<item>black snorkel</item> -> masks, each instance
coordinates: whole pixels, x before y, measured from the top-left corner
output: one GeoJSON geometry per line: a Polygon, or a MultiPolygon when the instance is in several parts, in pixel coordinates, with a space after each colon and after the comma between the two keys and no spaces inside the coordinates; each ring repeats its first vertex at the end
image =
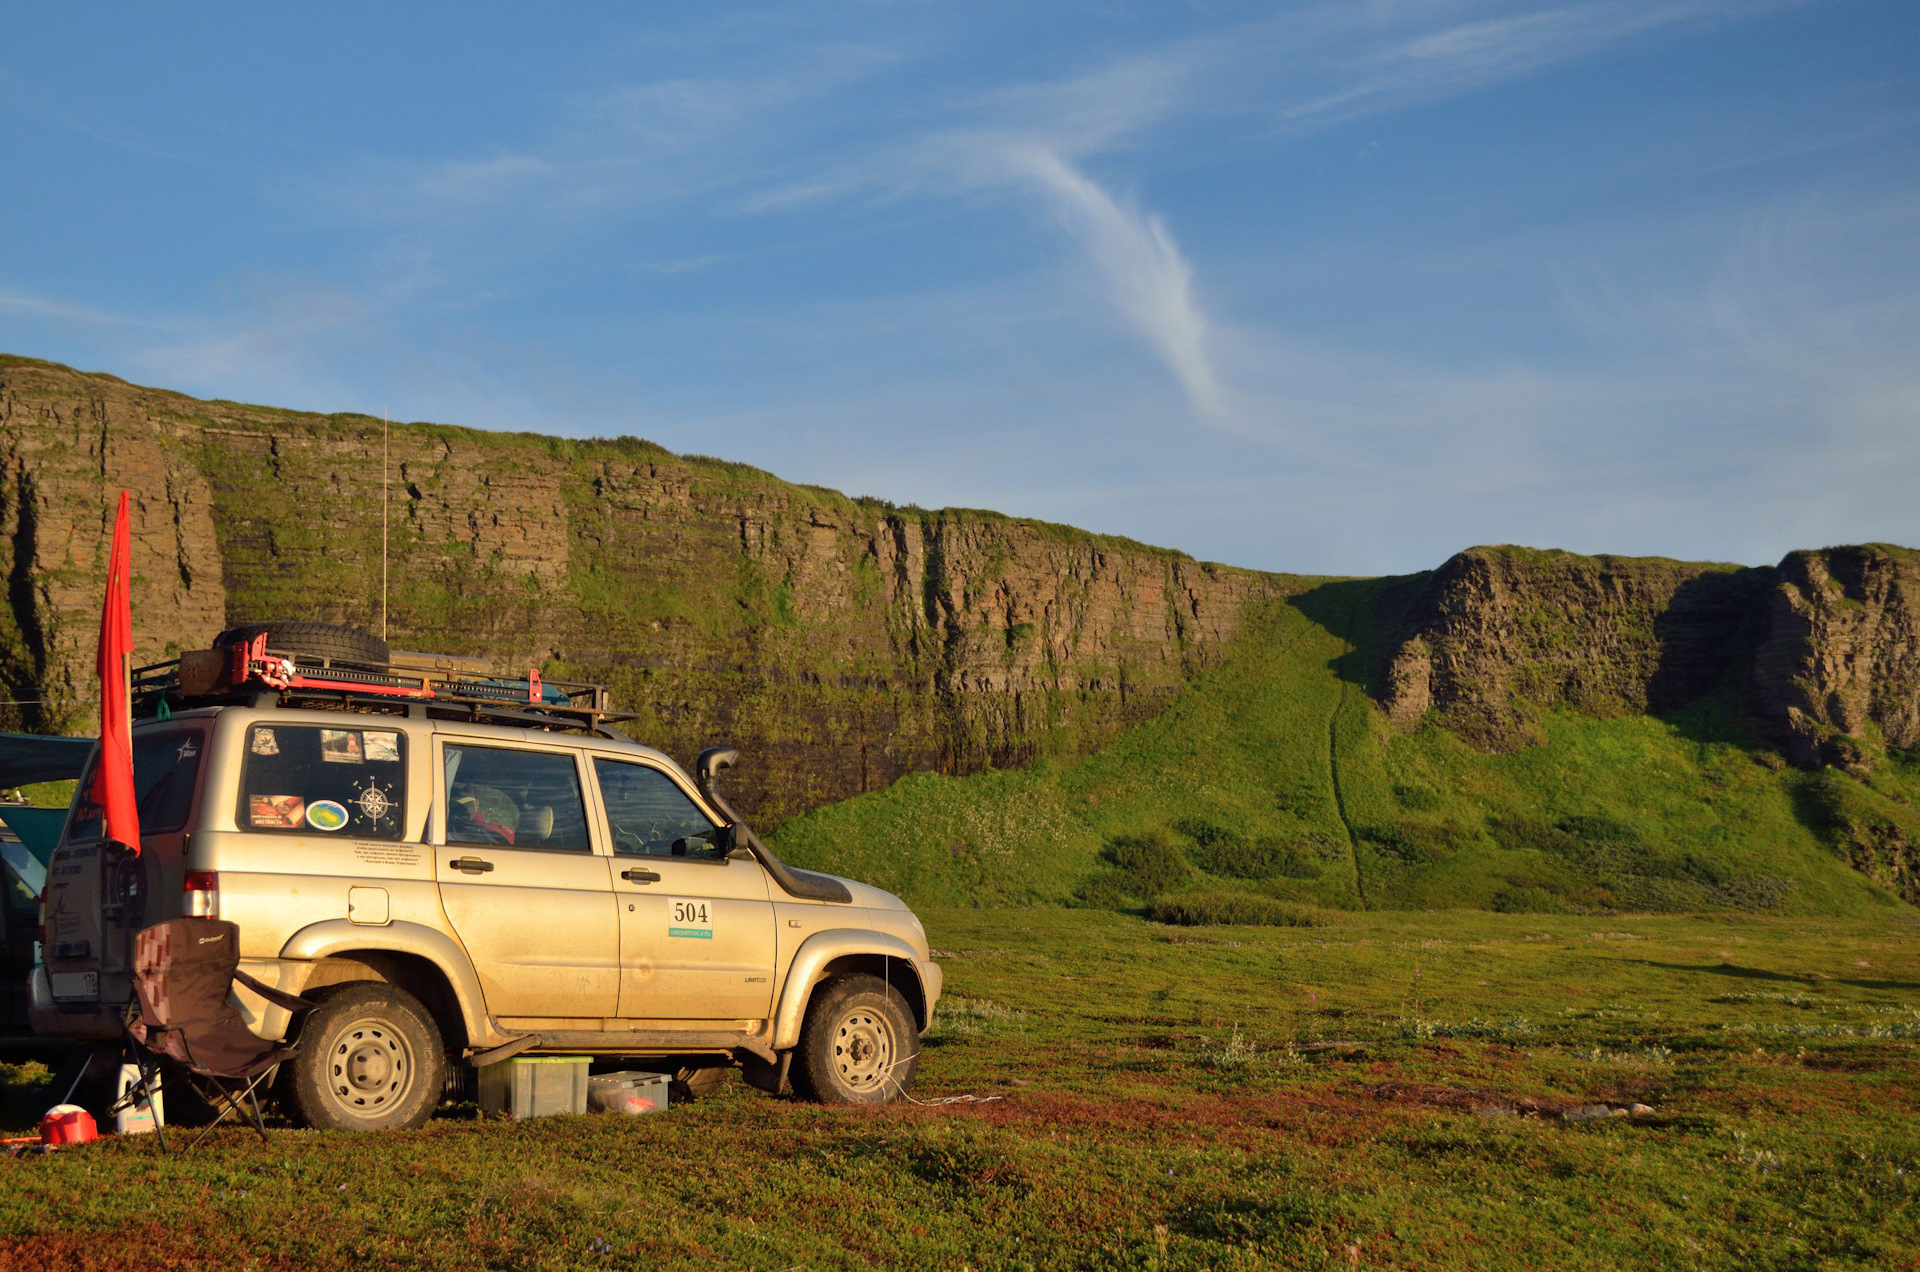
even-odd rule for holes
{"type": "Polygon", "coordinates": [[[797,898],[827,902],[850,903],[853,897],[844,883],[834,878],[788,867],[768,848],[730,806],[719,792],[716,779],[719,772],[735,764],[740,756],[736,748],[710,747],[701,752],[695,763],[695,782],[702,796],[728,819],[731,835],[730,852],[743,849],[752,855],[784,891],[797,898]]]}

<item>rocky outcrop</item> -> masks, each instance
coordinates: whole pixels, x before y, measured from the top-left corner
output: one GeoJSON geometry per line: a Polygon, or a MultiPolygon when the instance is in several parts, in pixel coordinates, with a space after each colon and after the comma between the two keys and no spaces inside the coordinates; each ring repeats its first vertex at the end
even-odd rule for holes
{"type": "Polygon", "coordinates": [[[0,673],[10,691],[1,710],[15,727],[57,730],[91,713],[97,697],[92,668],[114,503],[120,488],[132,490],[132,603],[137,613],[153,618],[136,632],[136,661],[156,660],[198,641],[221,625],[226,606],[222,563],[216,542],[212,492],[202,472],[151,429],[117,381],[64,375],[75,391],[51,395],[19,392],[10,367],[0,367],[0,532],[12,546],[6,606],[0,608],[0,673]]]}
{"type": "Polygon", "coordinates": [[[1536,723],[1543,712],[1562,708],[1598,715],[1671,710],[1717,688],[1734,671],[1773,572],[1645,558],[1595,557],[1511,547],[1482,547],[1460,552],[1418,584],[1388,641],[1380,695],[1389,717],[1404,729],[1431,718],[1488,750],[1511,750],[1538,740],[1536,723]]]}
{"type": "MultiPolygon", "coordinates": [[[[1120,540],[988,513],[900,508],[790,484],[744,466],[675,455],[638,440],[580,441],[408,424],[390,430],[386,493],[387,633],[397,647],[456,651],[613,685],[617,703],[641,713],[632,732],[684,758],[713,741],[739,746],[748,757],[734,779],[742,804],[764,824],[920,770],[960,772],[1091,750],[1162,708],[1196,670],[1222,657],[1251,607],[1285,593],[1283,581],[1120,540]]],[[[7,607],[0,611],[0,668],[14,699],[45,699],[11,716],[14,728],[92,728],[92,660],[111,501],[122,485],[134,491],[134,616],[141,657],[204,645],[226,624],[284,616],[382,627],[382,426],[368,417],[312,415],[195,399],[21,359],[0,359],[0,520],[14,548],[7,607]]]]}
{"type": "Polygon", "coordinates": [[[1752,689],[1755,713],[1765,737],[1796,763],[1808,767],[1830,764],[1859,771],[1870,767],[1881,749],[1920,747],[1920,553],[1887,544],[1790,553],[1781,563],[1768,607],[1766,637],[1754,657],[1752,689]]]}
{"type": "Polygon", "coordinates": [[[1886,749],[1920,746],[1920,553],[1884,544],[1790,553],[1777,567],[1748,569],[1643,558],[1588,557],[1507,547],[1469,549],[1417,583],[1388,636],[1379,673],[1381,701],[1391,719],[1405,730],[1430,719],[1491,750],[1510,750],[1537,740],[1536,721],[1547,710],[1568,709],[1590,714],[1673,711],[1709,693],[1726,692],[1743,702],[1756,739],[1807,769],[1833,764],[1864,773],[1886,749]]]}

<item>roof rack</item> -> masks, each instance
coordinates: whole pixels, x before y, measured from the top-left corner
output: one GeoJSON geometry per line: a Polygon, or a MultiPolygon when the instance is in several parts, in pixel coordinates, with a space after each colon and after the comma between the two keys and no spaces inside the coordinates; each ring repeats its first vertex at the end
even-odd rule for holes
{"type": "Polygon", "coordinates": [[[135,669],[132,678],[133,711],[138,716],[154,716],[189,707],[230,704],[331,707],[392,712],[430,711],[438,716],[542,728],[566,727],[597,731],[610,722],[637,718],[635,713],[614,711],[606,685],[547,679],[533,666],[523,675],[500,675],[475,658],[396,652],[385,662],[340,659],[270,650],[265,632],[230,648],[184,652],[180,657],[135,669]]]}

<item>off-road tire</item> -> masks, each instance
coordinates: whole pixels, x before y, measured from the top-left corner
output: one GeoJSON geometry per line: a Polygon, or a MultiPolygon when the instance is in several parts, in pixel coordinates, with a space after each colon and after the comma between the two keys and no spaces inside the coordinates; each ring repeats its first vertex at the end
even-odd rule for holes
{"type": "Polygon", "coordinates": [[[277,653],[306,655],[347,662],[385,664],[391,655],[388,642],[360,629],[344,625],[298,621],[275,621],[236,626],[221,632],[214,640],[214,648],[227,648],[247,642],[260,633],[266,633],[269,648],[277,653]]]}
{"type": "Polygon", "coordinates": [[[678,1069],[669,1084],[669,1095],[673,1104],[684,1104],[714,1094],[725,1084],[730,1066],[690,1067],[678,1069]]]}
{"type": "Polygon", "coordinates": [[[809,1005],[789,1076],[795,1092],[803,1098],[823,1104],[883,1104],[900,1098],[909,1090],[917,1064],[919,1039],[913,1013],[899,993],[880,978],[864,974],[835,977],[817,988],[809,1005]]]}
{"type": "Polygon", "coordinates": [[[443,1041],[431,1016],[412,994],[384,982],[359,981],[322,987],[305,995],[321,1004],[303,1018],[297,1042],[297,1051],[283,1078],[287,1110],[298,1124],[319,1129],[362,1130],[410,1129],[424,1124],[439,1105],[445,1090],[443,1041]]]}

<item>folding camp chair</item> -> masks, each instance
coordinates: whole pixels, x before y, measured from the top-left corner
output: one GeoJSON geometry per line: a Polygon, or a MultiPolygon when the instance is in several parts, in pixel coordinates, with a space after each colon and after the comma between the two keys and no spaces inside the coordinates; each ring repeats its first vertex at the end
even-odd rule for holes
{"type": "MultiPolygon", "coordinates": [[[[219,1113],[187,1147],[191,1148],[229,1116],[249,1119],[264,1141],[267,1137],[256,1091],[296,1049],[263,1040],[251,1032],[228,996],[236,981],[274,1004],[296,1012],[317,1004],[266,985],[239,969],[238,925],[225,921],[190,917],[160,924],[138,932],[135,949],[135,1002],[129,1006],[125,1030],[141,1072],[109,1112],[149,1103],[161,1082],[163,1065],[179,1071],[194,1090],[219,1113]]],[[[154,1119],[162,1151],[168,1151],[164,1128],[154,1119]]]]}

